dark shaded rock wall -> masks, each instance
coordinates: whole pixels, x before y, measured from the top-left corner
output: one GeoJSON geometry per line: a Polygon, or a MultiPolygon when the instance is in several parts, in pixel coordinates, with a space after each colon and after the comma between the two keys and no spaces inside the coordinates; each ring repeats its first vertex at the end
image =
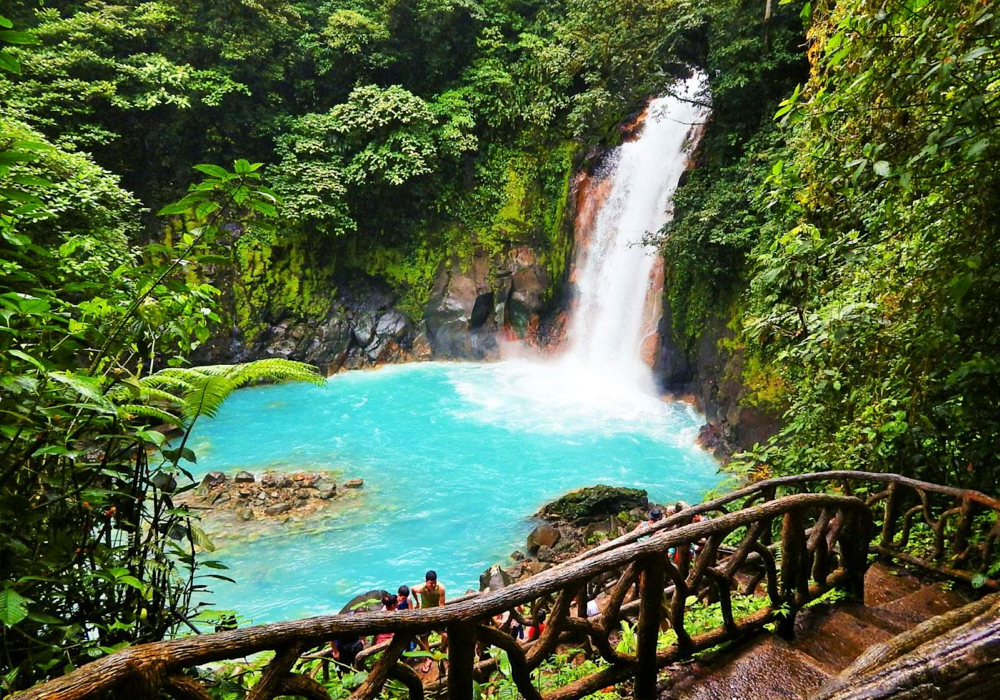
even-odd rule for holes
{"type": "Polygon", "coordinates": [[[670,305],[664,301],[664,312],[659,325],[660,348],[654,369],[664,391],[682,397],[690,398],[698,410],[704,414],[707,422],[702,428],[699,441],[721,459],[727,459],[733,454],[764,442],[775,433],[781,417],[749,403],[744,382],[744,352],[734,340],[734,333],[727,326],[727,319],[717,315],[710,318],[699,336],[688,344],[679,342],[672,334],[670,305]]]}

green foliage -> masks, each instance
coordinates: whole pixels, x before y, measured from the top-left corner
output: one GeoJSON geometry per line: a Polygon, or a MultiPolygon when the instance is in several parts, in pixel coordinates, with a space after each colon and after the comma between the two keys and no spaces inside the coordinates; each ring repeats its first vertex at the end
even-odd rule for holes
{"type": "Polygon", "coordinates": [[[999,390],[997,369],[998,337],[994,323],[984,322],[997,306],[998,254],[997,245],[997,91],[1000,84],[996,14],[981,2],[894,3],[879,12],[860,2],[815,5],[812,16],[813,66],[810,80],[781,110],[790,137],[791,157],[771,174],[763,201],[776,211],[787,228],[759,246],[751,288],[748,330],[756,352],[781,369],[793,387],[787,427],[769,451],[757,456],[780,470],[857,467],[904,472],[943,482],[989,488],[1000,482],[995,456],[1000,445],[1000,429],[991,398],[999,390]]]}
{"type": "Polygon", "coordinates": [[[38,46],[12,52],[22,65],[19,79],[0,84],[0,101],[11,106],[22,119],[78,148],[106,145],[123,136],[120,129],[124,113],[136,114],[165,108],[189,109],[197,103],[216,107],[228,93],[247,90],[223,74],[210,70],[200,70],[149,51],[148,46],[175,26],[179,14],[169,4],[152,2],[133,6],[96,2],[65,15],[55,8],[39,9],[33,34],[38,46]]]}
{"type": "Polygon", "coordinates": [[[997,304],[996,133],[998,75],[996,17],[989,6],[975,1],[890,2],[875,7],[863,2],[782,3],[766,25],[757,4],[732,0],[703,10],[706,42],[700,59],[712,78],[713,117],[699,154],[700,167],[675,197],[676,219],[662,232],[674,339],[693,351],[712,318],[727,320],[737,337],[725,350],[741,356],[745,402],[784,410],[785,427],[775,440],[745,456],[735,469],[754,475],[840,468],[900,471],[938,481],[989,489],[999,482],[995,466],[1000,430],[988,398],[997,393],[998,337],[989,318],[997,304]],[[802,24],[808,29],[808,74],[800,51],[802,24]]]}
{"type": "MultiPolygon", "coordinates": [[[[257,166],[238,160],[233,172],[212,165],[198,168],[207,176],[182,201],[163,210],[199,218],[204,223],[187,233],[178,248],[146,247],[141,258],[131,257],[102,227],[69,229],[61,246],[47,243],[43,221],[56,233],[76,224],[60,189],[24,172],[27,165],[59,174],[76,165],[96,171],[82,156],[0,134],[0,387],[0,521],[5,535],[0,544],[0,637],[5,690],[20,688],[131,643],[157,640],[189,623],[191,595],[220,574],[200,574],[201,553],[213,548],[187,511],[173,506],[184,464],[197,458],[185,444],[194,424],[201,415],[211,415],[235,388],[258,381],[319,380],[312,367],[272,360],[233,367],[155,368],[178,362],[206,336],[216,290],[204,284],[189,284],[185,268],[195,267],[225,230],[222,224],[263,226],[274,211],[274,197],[260,184],[257,166]],[[93,250],[90,265],[72,265],[74,254],[93,250]],[[162,424],[180,429],[180,442],[168,443],[162,424]]],[[[72,182],[82,200],[96,191],[92,180],[72,182]]],[[[92,198],[96,207],[114,186],[113,179],[92,198]]],[[[130,201],[123,193],[110,201],[130,201]]]]}

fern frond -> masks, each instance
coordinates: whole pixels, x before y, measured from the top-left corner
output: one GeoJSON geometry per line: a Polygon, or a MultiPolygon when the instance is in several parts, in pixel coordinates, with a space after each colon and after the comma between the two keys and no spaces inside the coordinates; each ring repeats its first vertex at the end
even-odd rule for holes
{"type": "Polygon", "coordinates": [[[185,421],[192,422],[201,416],[214,417],[222,403],[237,388],[262,382],[273,383],[289,381],[303,381],[322,385],[324,380],[315,367],[304,363],[280,359],[266,359],[235,365],[212,365],[199,367],[167,368],[139,380],[140,396],[146,400],[157,400],[182,407],[185,421]]]}
{"type": "Polygon", "coordinates": [[[272,383],[290,381],[303,381],[321,385],[324,380],[314,366],[304,363],[276,358],[270,358],[236,365],[212,365],[195,368],[198,372],[212,376],[225,376],[237,383],[240,387],[263,382],[272,383]]]}
{"type": "Polygon", "coordinates": [[[170,405],[180,407],[183,403],[182,397],[178,395],[165,390],[152,387],[142,386],[140,393],[140,398],[145,401],[158,401],[170,405]]]}
{"type": "Polygon", "coordinates": [[[161,422],[180,427],[182,423],[181,419],[174,415],[162,409],[152,406],[141,404],[125,404],[118,408],[119,415],[126,420],[139,416],[156,419],[161,422]]]}
{"type": "Polygon", "coordinates": [[[185,394],[183,411],[185,419],[192,422],[201,416],[214,417],[222,403],[238,386],[229,378],[222,376],[204,376],[196,383],[191,391],[185,394]]]}
{"type": "Polygon", "coordinates": [[[142,378],[139,382],[140,387],[165,389],[180,392],[191,390],[196,377],[201,375],[189,368],[168,368],[142,378]]]}

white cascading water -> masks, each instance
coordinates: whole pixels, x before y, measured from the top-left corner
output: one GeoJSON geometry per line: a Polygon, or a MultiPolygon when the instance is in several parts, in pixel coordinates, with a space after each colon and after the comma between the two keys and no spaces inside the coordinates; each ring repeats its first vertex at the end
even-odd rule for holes
{"type": "Polygon", "coordinates": [[[591,435],[620,433],[690,446],[696,435],[677,427],[691,422],[692,408],[659,400],[651,368],[641,358],[643,335],[655,331],[657,318],[644,319],[647,298],[657,299],[659,291],[650,278],[657,259],[655,248],[640,244],[646,232],[657,232],[670,216],[670,202],[708,110],[689,100],[701,97],[706,78],[700,73],[674,86],[677,97],[659,97],[650,103],[639,138],[622,145],[610,159],[607,170],[597,189],[608,193],[595,216],[588,232],[577,230],[577,240],[588,239],[576,261],[579,301],[570,321],[565,354],[554,361],[517,355],[490,367],[493,379],[487,382],[457,377],[454,382],[459,394],[468,402],[464,414],[485,423],[501,424],[513,431],[591,435]],[[678,412],[690,415],[682,420],[678,412]]]}
{"type": "Polygon", "coordinates": [[[650,103],[640,136],[617,149],[606,177],[611,178],[611,190],[595,221],[589,242],[578,262],[578,303],[572,317],[568,335],[569,346],[566,361],[632,388],[652,389],[652,373],[641,357],[641,348],[650,325],[644,319],[657,249],[641,244],[645,234],[657,232],[669,219],[671,198],[687,165],[690,150],[708,113],[708,109],[690,100],[701,97],[705,81],[703,73],[676,84],[675,95],[657,98],[650,103]]]}

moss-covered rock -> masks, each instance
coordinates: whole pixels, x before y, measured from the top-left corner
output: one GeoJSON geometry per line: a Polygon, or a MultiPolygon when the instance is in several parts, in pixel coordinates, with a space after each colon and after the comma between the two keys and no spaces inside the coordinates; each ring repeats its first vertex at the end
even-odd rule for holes
{"type": "Polygon", "coordinates": [[[574,525],[582,525],[598,521],[637,508],[645,509],[648,505],[648,496],[646,490],[604,485],[598,485],[573,491],[544,506],[536,515],[547,520],[563,520],[574,525]]]}

